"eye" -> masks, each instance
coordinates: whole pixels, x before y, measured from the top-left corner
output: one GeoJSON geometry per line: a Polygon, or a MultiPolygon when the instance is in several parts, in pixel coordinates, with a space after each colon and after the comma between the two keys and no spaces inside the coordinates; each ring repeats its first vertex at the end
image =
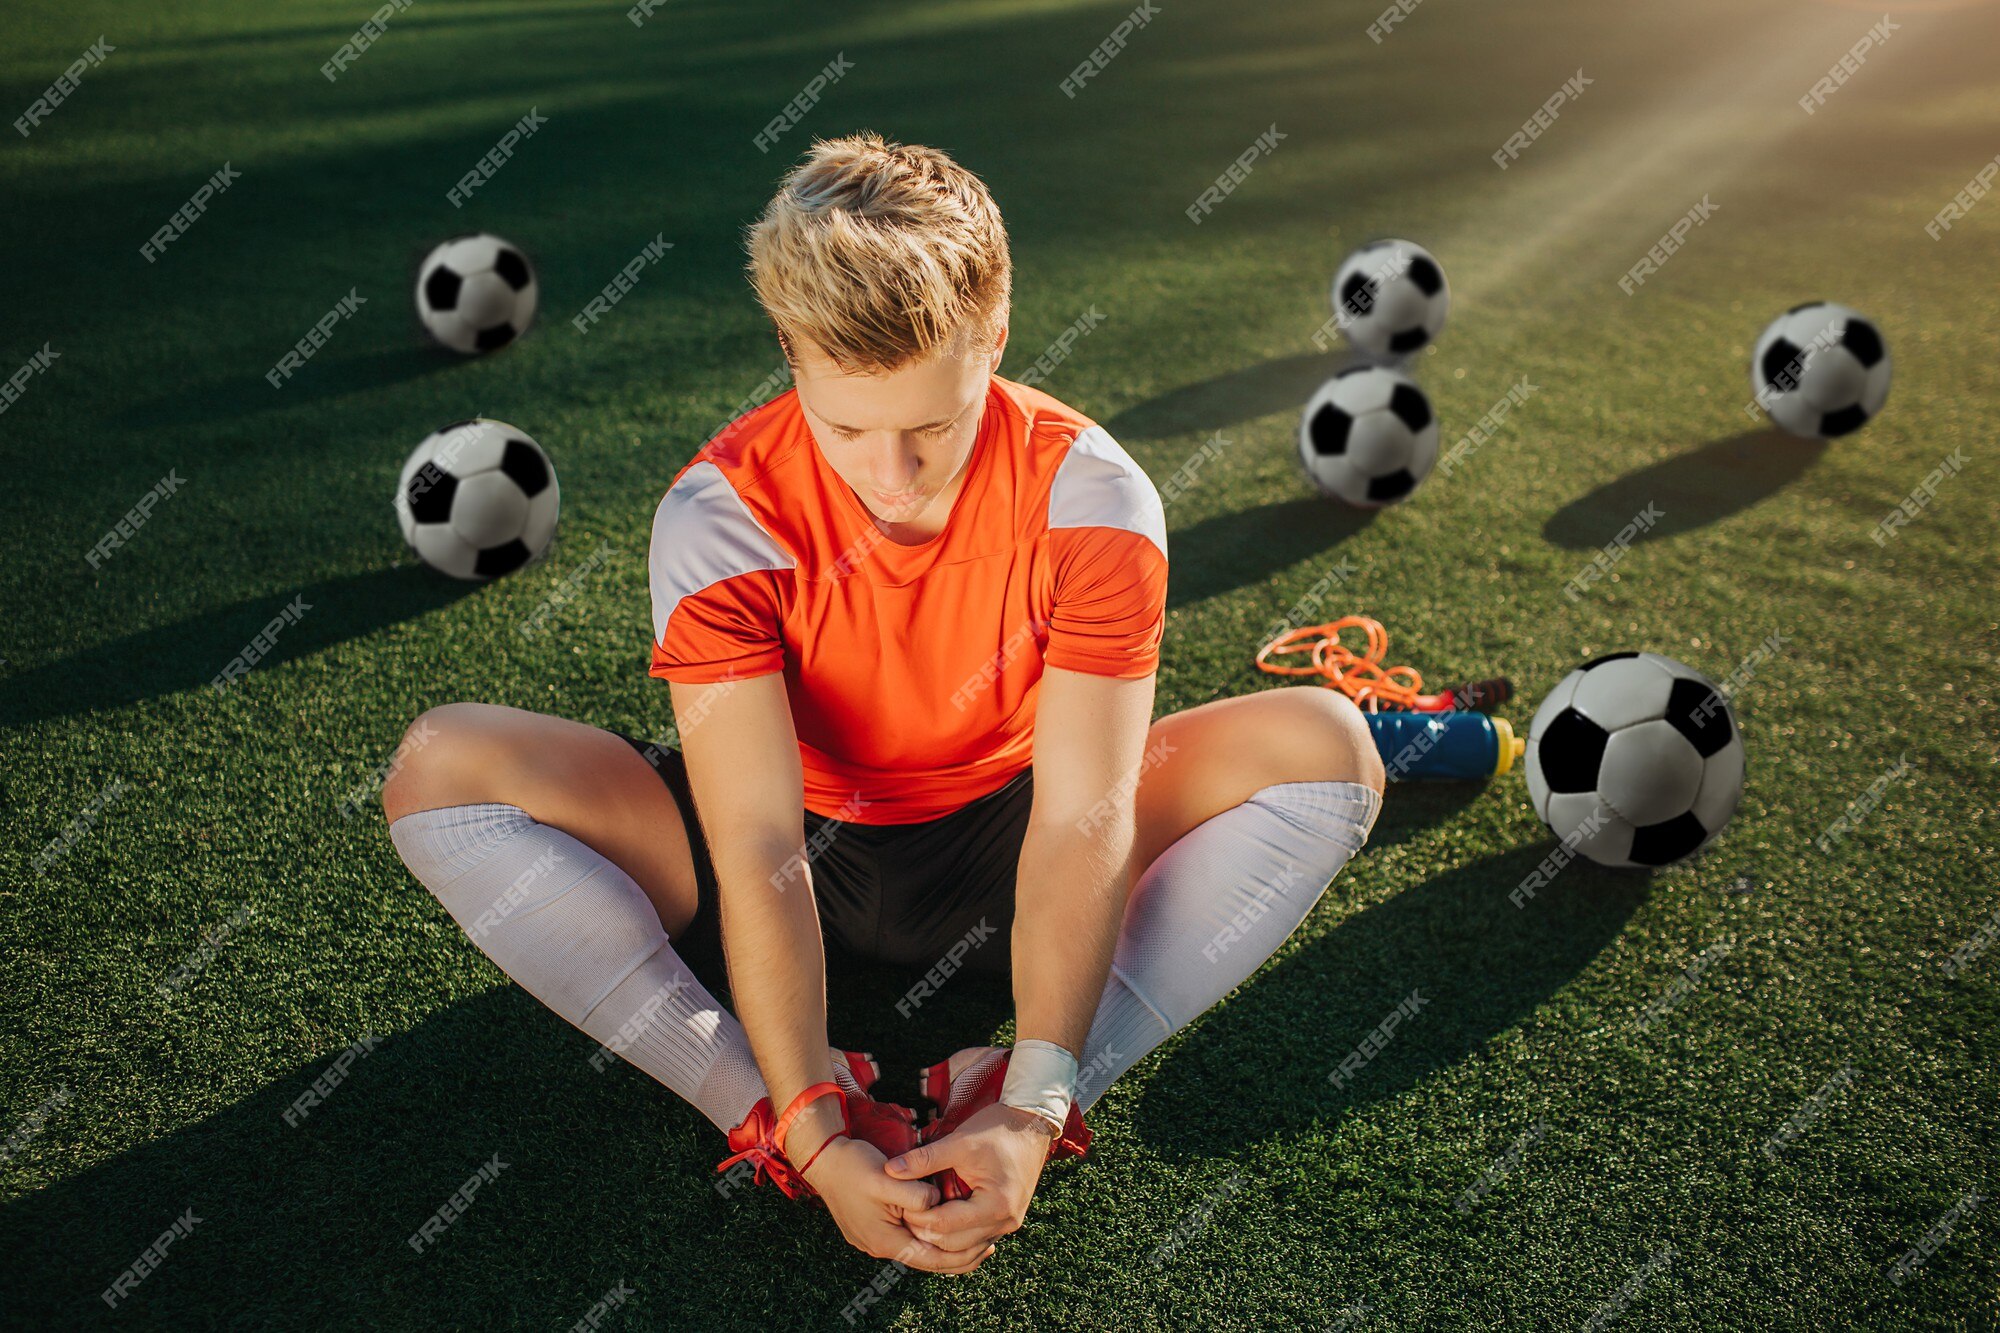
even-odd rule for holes
{"type": "Polygon", "coordinates": [[[924,429],[922,433],[935,436],[943,435],[952,429],[956,422],[948,422],[941,425],[924,429]]]}

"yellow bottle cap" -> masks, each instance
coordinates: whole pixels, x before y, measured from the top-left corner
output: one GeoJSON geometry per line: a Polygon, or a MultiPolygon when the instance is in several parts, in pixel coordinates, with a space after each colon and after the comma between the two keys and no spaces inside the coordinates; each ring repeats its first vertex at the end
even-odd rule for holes
{"type": "Polygon", "coordinates": [[[1499,754],[1494,776],[1508,772],[1525,751],[1525,741],[1516,736],[1510,723],[1503,718],[1493,716],[1490,720],[1497,734],[1499,754]]]}

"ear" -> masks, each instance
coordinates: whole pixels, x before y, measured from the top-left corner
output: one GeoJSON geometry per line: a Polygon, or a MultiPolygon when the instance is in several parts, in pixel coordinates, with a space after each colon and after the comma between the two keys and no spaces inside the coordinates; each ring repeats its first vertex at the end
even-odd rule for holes
{"type": "Polygon", "coordinates": [[[796,380],[797,357],[791,341],[783,329],[773,319],[772,327],[784,359],[788,367],[792,369],[796,380]]]}
{"type": "Polygon", "coordinates": [[[989,373],[997,373],[1001,362],[1008,336],[1009,328],[1008,324],[1003,321],[998,328],[990,354],[989,373]]]}

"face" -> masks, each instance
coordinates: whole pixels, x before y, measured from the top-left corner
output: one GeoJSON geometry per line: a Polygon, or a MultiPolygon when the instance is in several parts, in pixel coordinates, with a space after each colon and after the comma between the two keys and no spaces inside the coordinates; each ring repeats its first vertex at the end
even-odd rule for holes
{"type": "Polygon", "coordinates": [[[1003,326],[992,349],[946,354],[890,372],[852,373],[841,371],[808,339],[795,340],[793,368],[799,401],[824,458],[875,516],[887,523],[919,522],[963,470],[976,439],[991,376],[997,368],[1007,332],[1003,326]]]}

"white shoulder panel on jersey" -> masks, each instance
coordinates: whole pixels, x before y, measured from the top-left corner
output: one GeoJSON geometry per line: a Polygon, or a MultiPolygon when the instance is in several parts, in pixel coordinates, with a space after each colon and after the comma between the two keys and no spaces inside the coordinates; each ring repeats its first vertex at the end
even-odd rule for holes
{"type": "Polygon", "coordinates": [[[1048,525],[1051,529],[1093,526],[1121,528],[1148,537],[1166,556],[1167,552],[1164,506],[1151,479],[1102,426],[1093,425],[1077,434],[1058,470],[1049,497],[1048,525]]]}
{"type": "Polygon", "coordinates": [[[655,516],[650,545],[649,564],[655,643],[660,641],[680,600],[724,579],[760,570],[795,568],[795,562],[760,525],[716,464],[706,459],[687,468],[662,499],[655,516]]]}

